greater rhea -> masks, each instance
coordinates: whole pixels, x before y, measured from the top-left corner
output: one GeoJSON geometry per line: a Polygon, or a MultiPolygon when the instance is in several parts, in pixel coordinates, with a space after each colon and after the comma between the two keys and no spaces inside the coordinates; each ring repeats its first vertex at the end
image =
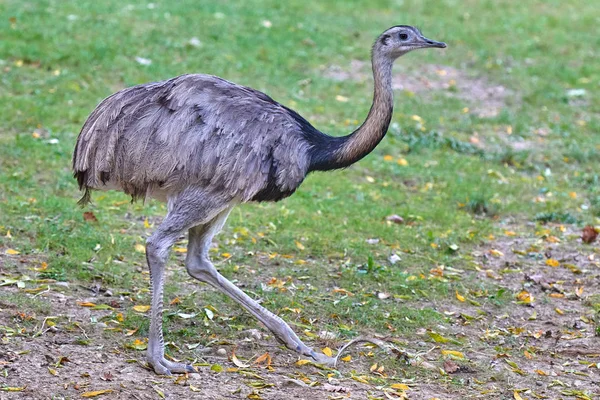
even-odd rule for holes
{"type": "Polygon", "coordinates": [[[331,364],[333,359],[315,351],[304,343],[282,319],[266,309],[220,274],[209,259],[209,248],[214,235],[220,231],[234,205],[246,202],[278,201],[292,195],[310,172],[344,168],[360,160],[372,151],[386,134],[393,113],[392,67],[395,59],[412,50],[433,47],[444,48],[446,44],[425,38],[417,28],[401,25],[387,29],[377,38],[372,49],[372,65],[374,80],[373,103],[366,119],[358,129],[345,137],[333,137],[319,131],[296,112],[280,104],[264,93],[211,75],[195,74],[184,75],[164,81],[126,88],[103,100],[87,119],[79,135],[73,157],[73,169],[80,188],[86,190],[80,204],[90,202],[90,190],[120,190],[136,199],[152,197],[167,203],[168,211],[163,221],[146,241],[146,257],[150,272],[152,295],[147,360],[157,374],[194,372],[193,366],[165,360],[162,326],[163,293],[165,266],[172,246],[186,230],[190,233],[185,266],[191,276],[214,287],[232,298],[266,326],[287,347],[318,362],[331,364]]]}

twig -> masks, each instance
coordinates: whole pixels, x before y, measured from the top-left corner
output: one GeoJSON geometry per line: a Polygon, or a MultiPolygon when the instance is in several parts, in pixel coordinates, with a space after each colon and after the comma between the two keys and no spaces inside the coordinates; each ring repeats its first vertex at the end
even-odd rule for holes
{"type": "Polygon", "coordinates": [[[361,336],[354,339],[349,342],[340,348],[336,356],[333,361],[333,367],[335,368],[340,357],[344,352],[347,349],[351,346],[358,343],[369,343],[373,344],[389,353],[392,353],[388,347],[389,343],[383,340],[377,338],[373,338],[361,336]]]}

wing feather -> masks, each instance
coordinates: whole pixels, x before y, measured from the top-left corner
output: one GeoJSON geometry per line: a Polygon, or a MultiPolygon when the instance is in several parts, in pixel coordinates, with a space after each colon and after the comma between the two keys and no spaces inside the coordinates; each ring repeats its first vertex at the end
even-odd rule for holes
{"type": "Polygon", "coordinates": [[[155,186],[173,193],[190,186],[207,187],[244,201],[255,199],[274,199],[291,194],[303,180],[308,170],[308,145],[302,133],[302,128],[294,114],[263,93],[209,75],[184,75],[170,80],[124,89],[101,102],[88,118],[79,136],[73,159],[73,168],[81,187],[88,189],[100,188],[109,181],[134,197],[144,197],[155,186]],[[262,192],[271,194],[265,197],[262,192]]]}

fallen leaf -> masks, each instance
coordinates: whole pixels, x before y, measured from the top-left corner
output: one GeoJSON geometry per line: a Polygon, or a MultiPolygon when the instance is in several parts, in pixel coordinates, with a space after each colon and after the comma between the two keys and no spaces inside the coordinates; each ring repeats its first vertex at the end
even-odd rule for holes
{"type": "Polygon", "coordinates": [[[84,221],[89,222],[98,222],[98,220],[94,213],[90,211],[87,211],[83,213],[83,217],[84,221]]]}
{"type": "Polygon", "coordinates": [[[242,362],[242,361],[239,360],[235,354],[236,353],[232,353],[231,357],[231,361],[238,367],[241,368],[247,368],[251,365],[242,362]]]}
{"type": "Polygon", "coordinates": [[[400,383],[396,383],[389,386],[393,389],[400,390],[409,390],[411,389],[408,385],[400,383]]]}
{"type": "Polygon", "coordinates": [[[150,310],[151,306],[149,305],[137,305],[133,307],[133,310],[137,312],[144,313],[145,313],[150,310]]]}
{"type": "Polygon", "coordinates": [[[270,354],[267,352],[257,358],[254,362],[255,366],[257,364],[265,363],[267,368],[268,367],[272,364],[271,363],[272,360],[270,354]]]}
{"type": "Polygon", "coordinates": [[[460,351],[448,350],[443,350],[440,352],[444,355],[451,355],[463,359],[461,358],[465,358],[463,353],[459,352],[460,351]]]}
{"type": "Polygon", "coordinates": [[[533,295],[532,295],[528,292],[526,290],[522,290],[521,292],[517,294],[517,300],[526,304],[531,304],[533,301],[534,300],[533,295]]]}
{"type": "Polygon", "coordinates": [[[5,254],[10,255],[18,255],[21,253],[18,251],[10,248],[5,251],[5,254]]]}
{"type": "Polygon", "coordinates": [[[147,348],[147,343],[143,340],[139,339],[135,339],[131,344],[127,344],[126,347],[136,350],[146,350],[147,348]]]}
{"type": "Polygon", "coordinates": [[[301,366],[312,363],[310,360],[304,359],[300,359],[302,360],[298,360],[295,364],[295,365],[300,366],[301,366]]]}
{"type": "Polygon", "coordinates": [[[149,223],[148,218],[145,218],[144,221],[143,225],[145,226],[143,227],[147,229],[151,227],[151,225],[149,223]]]}
{"type": "Polygon", "coordinates": [[[428,334],[435,342],[440,343],[446,343],[450,341],[450,339],[446,338],[439,334],[434,332],[428,332],[428,334]]]}
{"type": "Polygon", "coordinates": [[[345,289],[341,288],[335,288],[331,291],[333,291],[333,293],[338,293],[349,296],[353,296],[355,295],[351,292],[345,289]]]}
{"type": "Polygon", "coordinates": [[[134,248],[135,250],[136,251],[140,253],[145,253],[145,246],[141,244],[137,243],[139,244],[135,244],[134,248]]]}
{"type": "Polygon", "coordinates": [[[351,378],[356,381],[361,383],[368,384],[369,384],[369,381],[368,381],[366,376],[360,376],[352,375],[351,378]]]}
{"type": "Polygon", "coordinates": [[[332,357],[333,354],[331,349],[328,347],[326,347],[322,349],[322,352],[329,357],[332,357]]]}
{"type": "Polygon", "coordinates": [[[335,99],[339,102],[348,102],[349,99],[347,97],[340,95],[336,95],[336,98],[335,99]]]}
{"type": "Polygon", "coordinates": [[[111,393],[114,391],[111,389],[105,389],[103,390],[94,391],[86,392],[81,394],[81,397],[88,398],[96,397],[104,394],[111,393]]]}
{"type": "Polygon", "coordinates": [[[514,399],[517,400],[523,400],[523,398],[519,395],[518,391],[515,390],[513,393],[514,399]]]}
{"type": "Polygon", "coordinates": [[[552,267],[556,267],[560,266],[560,262],[559,261],[555,259],[550,258],[546,260],[545,264],[552,267]]]}
{"type": "Polygon", "coordinates": [[[221,365],[217,364],[213,364],[210,369],[211,371],[219,373],[223,371],[223,367],[221,365]]]}
{"type": "Polygon", "coordinates": [[[597,229],[592,226],[588,225],[588,226],[584,227],[583,232],[581,237],[583,242],[589,244],[593,243],[596,239],[599,233],[597,229]]]}
{"type": "Polygon", "coordinates": [[[165,396],[164,392],[163,392],[159,389],[155,387],[152,389],[154,389],[157,394],[158,394],[160,398],[165,399],[165,396]]]}
{"type": "Polygon", "coordinates": [[[79,302],[77,303],[79,306],[86,307],[96,307],[96,304],[91,302],[79,302]]]}
{"type": "Polygon", "coordinates": [[[444,371],[449,374],[451,374],[458,371],[460,368],[460,366],[451,360],[445,360],[444,363],[444,371]]]}
{"type": "Polygon", "coordinates": [[[301,250],[305,250],[305,246],[301,243],[299,241],[295,241],[295,244],[297,248],[301,250]]]}
{"type": "Polygon", "coordinates": [[[347,356],[341,358],[342,361],[347,362],[351,361],[351,355],[347,355],[347,356]]]}
{"type": "Polygon", "coordinates": [[[500,251],[495,249],[493,249],[489,250],[489,252],[492,256],[497,257],[503,257],[504,255],[505,254],[500,251]]]}
{"type": "Polygon", "coordinates": [[[459,294],[457,290],[455,291],[457,292],[455,292],[457,300],[459,300],[461,302],[465,302],[465,297],[459,294]]]}
{"type": "Polygon", "coordinates": [[[1,392],[2,391],[11,392],[18,392],[22,391],[26,389],[26,386],[20,387],[13,387],[3,386],[5,387],[0,387],[1,392]]]}

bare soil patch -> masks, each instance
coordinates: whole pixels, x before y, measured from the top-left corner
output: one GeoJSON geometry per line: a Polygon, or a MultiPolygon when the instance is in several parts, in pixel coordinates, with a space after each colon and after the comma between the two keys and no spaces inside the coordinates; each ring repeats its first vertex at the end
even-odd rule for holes
{"type": "MultiPolygon", "coordinates": [[[[395,73],[393,79],[393,89],[424,95],[435,92],[441,92],[447,95],[464,101],[475,114],[483,118],[489,118],[497,116],[504,107],[510,102],[514,103],[517,99],[515,93],[502,85],[496,84],[481,76],[477,77],[468,71],[462,70],[449,66],[433,64],[414,66],[403,66],[403,69],[395,73]]],[[[324,76],[337,81],[344,81],[349,80],[361,82],[371,79],[371,67],[369,63],[353,59],[348,67],[332,65],[324,69],[324,76]]]]}

